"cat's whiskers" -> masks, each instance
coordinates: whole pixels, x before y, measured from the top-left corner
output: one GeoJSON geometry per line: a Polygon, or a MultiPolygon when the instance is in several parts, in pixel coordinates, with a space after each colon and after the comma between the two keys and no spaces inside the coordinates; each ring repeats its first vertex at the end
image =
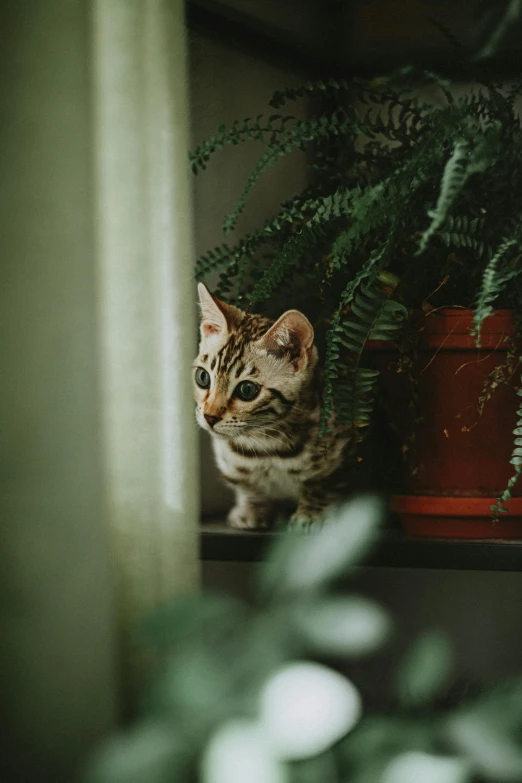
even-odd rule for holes
{"type": "Polygon", "coordinates": [[[272,456],[268,450],[262,443],[263,442],[251,435],[250,437],[252,441],[256,444],[257,448],[259,448],[263,451],[264,451],[267,456],[272,456]]]}
{"type": "Polygon", "coordinates": [[[292,441],[289,435],[280,427],[272,426],[266,424],[258,423],[253,425],[252,424],[248,425],[248,431],[254,431],[266,436],[267,437],[274,439],[274,436],[268,433],[274,433],[279,436],[281,436],[287,440],[289,444],[292,444],[292,441]]]}
{"type": "Polygon", "coordinates": [[[293,412],[303,415],[305,418],[310,419],[315,412],[315,409],[307,409],[300,406],[294,404],[290,412],[290,418],[293,412]]]}
{"type": "Polygon", "coordinates": [[[297,412],[301,414],[306,418],[308,419],[310,418],[317,412],[317,408],[311,409],[302,408],[297,406],[296,411],[297,412]]]}
{"type": "Polygon", "coordinates": [[[245,452],[243,446],[239,440],[234,441],[241,451],[243,458],[245,458],[245,452]]]}
{"type": "Polygon", "coordinates": [[[285,446],[286,445],[283,440],[274,436],[269,434],[264,429],[262,433],[262,434],[269,439],[273,441],[279,445],[285,446]]]}
{"type": "Polygon", "coordinates": [[[292,440],[288,434],[282,431],[275,428],[265,428],[264,432],[268,438],[275,440],[282,445],[287,445],[292,447],[294,444],[292,440]],[[273,432],[280,436],[279,438],[269,434],[271,432],[273,432]],[[281,438],[282,437],[286,439],[286,444],[281,438]]]}

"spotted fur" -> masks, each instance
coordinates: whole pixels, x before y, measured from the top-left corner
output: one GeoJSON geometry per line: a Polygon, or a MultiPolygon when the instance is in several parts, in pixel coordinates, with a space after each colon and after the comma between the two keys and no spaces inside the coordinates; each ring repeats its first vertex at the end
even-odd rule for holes
{"type": "Polygon", "coordinates": [[[235,491],[236,503],[228,515],[229,524],[237,528],[267,527],[272,524],[279,501],[291,501],[296,508],[290,523],[299,526],[307,526],[319,520],[326,507],[346,491],[346,449],[351,439],[346,428],[334,428],[326,440],[319,438],[321,391],[321,377],[312,326],[303,314],[294,310],[287,311],[276,321],[242,311],[213,297],[204,285],[200,284],[199,292],[202,315],[199,354],[194,365],[197,422],[211,434],[217,464],[224,479],[235,491]],[[244,382],[254,383],[259,390],[251,401],[240,399],[238,390],[244,382]],[[202,388],[195,379],[208,383],[208,388],[202,388]]]}

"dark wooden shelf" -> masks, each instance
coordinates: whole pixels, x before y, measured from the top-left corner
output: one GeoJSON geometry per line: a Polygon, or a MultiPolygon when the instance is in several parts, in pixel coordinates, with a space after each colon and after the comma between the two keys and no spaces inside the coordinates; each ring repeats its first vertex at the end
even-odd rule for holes
{"type": "Polygon", "coordinates": [[[299,38],[290,32],[237,9],[217,0],[186,0],[186,24],[189,29],[225,44],[229,47],[275,64],[290,68],[298,73],[315,77],[331,75],[336,66],[326,50],[319,50],[310,43],[299,38]]]}
{"type": "Polygon", "coordinates": [[[324,44],[313,44],[300,38],[289,31],[216,0],[185,0],[186,10],[186,24],[189,29],[221,42],[231,48],[245,52],[272,63],[289,67],[296,72],[312,78],[323,78],[329,76],[342,76],[349,78],[355,75],[368,78],[390,72],[412,63],[422,69],[433,70],[445,77],[468,82],[471,78],[504,80],[519,78],[522,67],[522,55],[515,32],[512,36],[516,41],[487,60],[462,59],[460,52],[447,47],[434,51],[420,44],[419,49],[406,57],[402,51],[393,53],[380,50],[366,54],[353,55],[350,41],[343,39],[343,28],[350,31],[354,26],[342,21],[343,17],[340,11],[346,3],[331,3],[325,10],[326,17],[329,21],[328,32],[318,37],[318,41],[324,40],[324,44]]]}
{"type": "MultiPolygon", "coordinates": [[[[428,539],[410,539],[398,530],[384,530],[374,551],[361,565],[372,567],[387,567],[505,571],[522,571],[522,540],[490,539],[486,540],[428,539]]],[[[205,561],[252,562],[262,560],[271,541],[278,534],[273,532],[251,531],[236,531],[226,527],[222,522],[206,522],[202,527],[200,546],[200,558],[205,561]]]]}

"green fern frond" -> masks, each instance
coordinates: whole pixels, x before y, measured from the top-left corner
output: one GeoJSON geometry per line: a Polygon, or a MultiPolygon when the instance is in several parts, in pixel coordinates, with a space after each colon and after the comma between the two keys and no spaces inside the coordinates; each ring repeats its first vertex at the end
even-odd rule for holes
{"type": "Polygon", "coordinates": [[[309,222],[286,242],[281,250],[275,257],[261,279],[255,286],[249,298],[250,305],[255,305],[269,298],[272,293],[282,281],[289,270],[296,262],[301,253],[317,244],[320,238],[319,234],[309,222]]]}
{"type": "Polygon", "coordinates": [[[266,119],[262,114],[255,118],[246,118],[242,121],[236,121],[228,128],[221,124],[217,132],[189,153],[189,163],[194,174],[204,169],[211,156],[218,150],[222,149],[227,145],[237,145],[246,141],[257,141],[269,146],[274,144],[279,135],[285,134],[289,125],[297,120],[292,116],[272,115],[266,119]]]}
{"type": "Polygon", "coordinates": [[[437,86],[443,94],[449,106],[453,106],[455,103],[455,99],[452,92],[450,82],[434,72],[427,70],[423,70],[422,73],[426,80],[426,84],[433,84],[437,86]]]}
{"type": "MultiPolygon", "coordinates": [[[[383,209],[379,208],[379,197],[385,189],[385,183],[379,183],[375,185],[370,185],[363,189],[357,186],[352,192],[353,204],[350,213],[350,224],[347,228],[332,244],[331,257],[331,267],[339,270],[353,251],[360,246],[367,235],[373,230],[387,221],[390,217],[383,209]]],[[[367,275],[363,267],[364,273],[362,280],[367,275]]],[[[355,288],[358,284],[359,281],[355,283],[355,288]]]]}
{"type": "Polygon", "coordinates": [[[319,435],[323,439],[331,430],[331,426],[334,414],[334,383],[338,376],[338,371],[337,366],[340,355],[340,346],[342,330],[341,323],[341,313],[342,309],[340,305],[332,319],[329,331],[326,336],[326,348],[323,371],[324,375],[323,398],[321,409],[321,415],[319,435]]]}
{"type": "Polygon", "coordinates": [[[483,274],[481,288],[474,307],[473,326],[472,334],[476,337],[477,346],[480,347],[480,332],[482,324],[485,318],[489,316],[493,310],[493,304],[510,280],[519,275],[521,270],[517,269],[509,269],[500,270],[499,265],[510,249],[517,244],[517,239],[511,238],[503,241],[489,262],[483,274]]]}
{"type": "MultiPolygon", "coordinates": [[[[251,305],[266,300],[281,281],[303,251],[316,245],[323,237],[322,229],[324,225],[345,215],[350,215],[351,219],[359,218],[352,228],[339,238],[339,243],[346,243],[333,248],[333,253],[344,252],[348,243],[353,243],[354,238],[362,232],[362,212],[368,218],[366,223],[367,231],[372,224],[372,217],[365,212],[366,207],[376,199],[383,186],[379,185],[369,189],[363,199],[360,189],[338,189],[331,195],[307,202],[307,208],[314,207],[315,211],[299,232],[290,237],[254,289],[250,298],[251,305]]],[[[373,268],[377,267],[388,251],[390,241],[386,241],[378,251],[372,252],[357,274],[346,288],[341,299],[344,307],[351,299],[352,294],[363,280],[369,277],[373,268]]],[[[379,210],[375,210],[374,218],[385,219],[379,210]]]]}
{"type": "Polygon", "coordinates": [[[324,200],[317,198],[309,198],[308,194],[311,189],[305,189],[303,192],[282,204],[278,213],[266,220],[262,228],[253,234],[248,234],[236,245],[232,247],[224,243],[208,251],[198,258],[195,267],[195,279],[200,280],[210,273],[214,272],[236,260],[244,258],[253,258],[261,246],[279,233],[284,224],[293,225],[297,223],[304,222],[314,215],[324,200]]]}
{"type": "Polygon", "coordinates": [[[485,218],[469,218],[465,215],[448,215],[445,221],[443,231],[452,232],[463,234],[475,235],[483,231],[485,224],[485,218]]]}
{"type": "MultiPolygon", "coordinates": [[[[506,505],[512,497],[512,491],[519,480],[522,470],[522,402],[517,411],[517,418],[518,416],[517,426],[513,432],[515,436],[514,445],[510,462],[513,465],[515,472],[509,480],[507,487],[497,499],[496,505],[490,507],[493,514],[493,519],[497,520],[500,513],[505,513],[507,510],[506,505]]],[[[518,389],[517,395],[522,397],[522,389],[518,389]]],[[[520,360],[522,363],[522,356],[520,360]]]]}
{"type": "Polygon", "coordinates": [[[388,298],[386,294],[371,286],[362,286],[353,300],[350,315],[342,324],[343,332],[341,343],[352,353],[353,363],[346,368],[346,375],[342,380],[334,397],[334,405],[339,423],[354,427],[366,426],[370,421],[373,409],[375,388],[379,375],[379,371],[361,367],[360,363],[363,351],[368,340],[391,341],[398,337],[404,325],[408,315],[406,308],[401,304],[388,298]]]}
{"type": "Polygon", "coordinates": [[[331,78],[326,80],[321,80],[309,81],[297,88],[289,88],[275,92],[269,101],[269,105],[274,108],[279,109],[287,103],[321,94],[337,94],[341,92],[348,92],[351,88],[351,83],[344,79],[331,78]]]}
{"type": "Polygon", "coordinates": [[[389,299],[386,294],[382,293],[371,286],[362,285],[352,302],[350,315],[343,323],[343,336],[340,341],[347,349],[359,358],[368,340],[388,341],[396,338],[407,316],[407,311],[404,305],[389,299]]]}
{"type": "Polygon", "coordinates": [[[506,96],[506,100],[512,111],[515,104],[522,93],[522,80],[518,79],[513,83],[511,87],[508,91],[506,96]]]}
{"type": "Polygon", "coordinates": [[[240,247],[246,245],[245,240],[234,248],[225,243],[210,250],[198,258],[195,267],[195,276],[196,280],[201,280],[208,274],[224,266],[236,253],[240,252],[240,247]]]}
{"type": "Polygon", "coordinates": [[[417,252],[417,256],[425,251],[429,240],[444,222],[451,208],[471,174],[484,170],[489,163],[481,146],[479,150],[472,150],[467,141],[461,140],[455,144],[453,152],[445,166],[442,178],[439,195],[435,209],[428,212],[431,222],[422,234],[417,252]]]}
{"type": "Polygon", "coordinates": [[[369,423],[373,406],[374,389],[379,375],[378,371],[360,367],[362,353],[369,340],[389,341],[397,338],[404,325],[408,313],[403,305],[391,299],[385,291],[375,286],[378,276],[374,275],[367,284],[361,284],[357,292],[345,291],[339,308],[333,319],[327,338],[327,348],[324,373],[324,391],[320,433],[323,438],[330,430],[330,421],[335,411],[336,422],[351,427],[361,427],[369,423]],[[349,364],[339,363],[341,345],[350,352],[349,364]],[[347,297],[352,297],[349,315],[343,319],[343,311],[347,297]]]}
{"type": "MultiPolygon", "coordinates": [[[[394,176],[386,178],[375,184],[371,184],[363,188],[355,188],[352,208],[349,215],[349,223],[345,231],[333,241],[331,254],[331,268],[340,269],[353,252],[363,249],[368,238],[377,235],[381,232],[389,237],[407,216],[409,203],[415,198],[416,182],[414,178],[415,159],[411,163],[397,171],[406,174],[399,179],[394,176]],[[407,169],[411,170],[412,176],[408,176],[407,169]]],[[[390,242],[386,241],[383,247],[387,247],[390,242]]]]}
{"type": "Polygon", "coordinates": [[[438,18],[432,17],[431,16],[430,21],[452,47],[457,52],[464,53],[465,48],[461,41],[456,36],[452,30],[438,18]]]}
{"type": "MultiPolygon", "coordinates": [[[[435,72],[422,68],[416,66],[408,65],[386,78],[402,96],[407,93],[417,93],[423,88],[431,86],[435,86],[439,88],[444,95],[449,105],[455,104],[455,99],[451,91],[451,84],[449,80],[445,79],[435,72]]],[[[427,106],[432,108],[431,104],[422,104],[423,108],[427,106]]]]}
{"type": "Polygon", "coordinates": [[[279,138],[271,143],[268,150],[260,159],[251,173],[244,188],[231,213],[226,216],[223,226],[224,233],[228,234],[234,229],[241,214],[243,213],[248,195],[266,170],[277,163],[280,158],[297,148],[305,150],[307,144],[318,139],[325,140],[333,136],[346,135],[353,126],[353,118],[343,111],[340,110],[331,115],[324,115],[318,119],[297,121],[291,128],[281,133],[279,138]]]}
{"type": "Polygon", "coordinates": [[[367,368],[360,367],[347,369],[337,394],[334,394],[336,418],[337,423],[359,428],[369,425],[373,411],[375,387],[379,376],[379,371],[367,368]]]}
{"type": "Polygon", "coordinates": [[[464,215],[460,216],[456,216],[448,215],[440,231],[440,236],[446,247],[468,248],[473,250],[479,258],[485,257],[490,258],[494,255],[491,246],[480,237],[483,237],[486,222],[484,218],[475,218],[471,219],[464,215]]]}
{"type": "Polygon", "coordinates": [[[371,101],[372,107],[381,106],[381,113],[373,120],[369,119],[372,112],[368,112],[365,118],[360,118],[357,125],[357,130],[372,139],[379,133],[391,141],[404,141],[406,128],[414,130],[425,123],[422,110],[428,108],[413,96],[408,98],[392,88],[391,83],[385,80],[374,80],[370,82],[353,77],[349,80],[332,78],[327,80],[309,81],[297,88],[289,88],[275,93],[269,103],[273,107],[279,109],[288,102],[320,95],[327,95],[338,100],[340,93],[348,93],[352,101],[356,99],[362,106],[371,101]]]}
{"type": "Polygon", "coordinates": [[[303,226],[301,230],[288,239],[252,292],[250,299],[252,305],[267,299],[295,262],[303,251],[309,249],[318,243],[323,237],[322,229],[323,225],[348,213],[351,208],[353,197],[352,191],[345,189],[339,189],[331,195],[314,201],[315,211],[303,226]]]}

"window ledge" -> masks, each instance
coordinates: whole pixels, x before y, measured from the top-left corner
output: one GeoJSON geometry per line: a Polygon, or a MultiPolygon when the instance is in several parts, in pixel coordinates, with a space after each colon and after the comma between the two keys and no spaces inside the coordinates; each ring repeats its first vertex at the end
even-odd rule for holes
{"type": "MultiPolygon", "coordinates": [[[[504,571],[522,571],[522,539],[414,539],[397,530],[383,530],[376,546],[371,554],[361,565],[372,567],[388,567],[504,571]]],[[[200,556],[203,561],[253,562],[263,560],[270,544],[278,534],[277,532],[255,531],[240,531],[229,528],[222,520],[205,520],[201,528],[200,545],[200,556]]]]}

